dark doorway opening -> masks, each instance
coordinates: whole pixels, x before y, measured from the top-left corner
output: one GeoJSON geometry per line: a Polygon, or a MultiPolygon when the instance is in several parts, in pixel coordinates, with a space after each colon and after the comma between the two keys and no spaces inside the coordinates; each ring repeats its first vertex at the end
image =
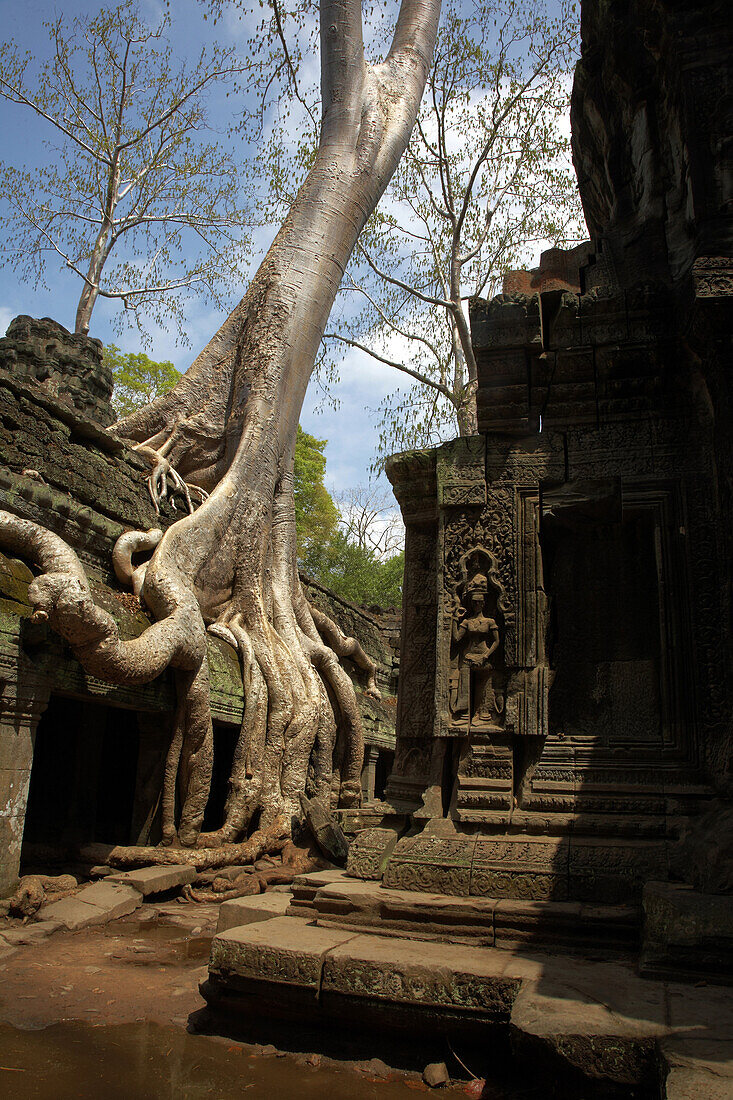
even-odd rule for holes
{"type": "Polygon", "coordinates": [[[374,796],[377,800],[383,798],[388,779],[393,767],[394,761],[394,752],[388,751],[380,751],[378,757],[375,768],[375,785],[374,796]]]}
{"type": "Polygon", "coordinates": [[[551,663],[556,675],[550,695],[550,732],[565,735],[590,737],[599,742],[661,742],[663,732],[660,684],[660,629],[659,576],[655,548],[654,515],[641,510],[625,512],[623,522],[562,526],[558,524],[544,540],[548,585],[552,600],[551,663]]]}
{"type": "Polygon", "coordinates": [[[24,830],[23,862],[33,858],[33,849],[39,846],[70,846],[94,841],[112,844],[129,844],[134,803],[139,745],[138,723],[135,712],[52,695],[47,709],[40,719],[36,734],[24,830]]]}
{"type": "Polygon", "coordinates": [[[224,813],[233,759],[239,735],[239,727],[217,722],[213,722],[214,752],[212,779],[210,793],[203,820],[203,832],[217,831],[224,824],[224,813]]]}

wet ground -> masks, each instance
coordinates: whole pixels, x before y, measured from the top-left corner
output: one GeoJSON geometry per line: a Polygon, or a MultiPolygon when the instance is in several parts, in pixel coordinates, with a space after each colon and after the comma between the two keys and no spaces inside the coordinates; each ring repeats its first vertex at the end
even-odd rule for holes
{"type": "MultiPolygon", "coordinates": [[[[203,979],[217,916],[216,905],[183,906],[172,903],[156,907],[146,906],[128,918],[76,932],[57,932],[42,943],[23,947],[0,961],[0,1097],[87,1100],[197,1100],[204,1097],[318,1100],[398,1100],[431,1092],[417,1074],[390,1073],[387,1079],[369,1063],[338,1063],[308,1053],[290,1054],[194,1032],[196,1015],[204,1006],[197,987],[203,979]]],[[[437,1093],[446,1098],[466,1097],[465,1081],[437,1093]]],[[[490,1100],[513,1100],[499,1088],[483,1092],[490,1100]]]]}

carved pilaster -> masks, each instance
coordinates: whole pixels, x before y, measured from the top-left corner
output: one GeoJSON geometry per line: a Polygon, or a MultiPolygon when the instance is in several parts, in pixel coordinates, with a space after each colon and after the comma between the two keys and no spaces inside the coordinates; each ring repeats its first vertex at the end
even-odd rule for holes
{"type": "Polygon", "coordinates": [[[41,685],[25,686],[5,684],[0,695],[0,896],[7,896],[13,892],[17,883],[35,739],[38,722],[48,704],[49,690],[41,685]]]}

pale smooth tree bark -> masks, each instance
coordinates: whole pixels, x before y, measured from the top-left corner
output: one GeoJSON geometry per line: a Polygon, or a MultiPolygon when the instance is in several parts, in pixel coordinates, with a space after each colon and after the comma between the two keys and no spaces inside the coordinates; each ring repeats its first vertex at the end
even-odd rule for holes
{"type": "Polygon", "coordinates": [[[403,0],[388,56],[376,66],[364,61],[360,0],[321,0],[322,129],[317,156],[284,223],[244,297],[173,390],[114,426],[119,435],[135,440],[156,465],[157,485],[168,467],[209,494],[199,508],[147,542],[156,544],[145,570],[132,569],[129,558],[138,542],[129,539],[117,555],[118,576],[129,577],[157,621],[136,643],[120,641],[108,619],[93,604],[79,563],[56,537],[6,515],[0,521],[0,537],[36,560],[45,573],[33,583],[31,600],[71,642],[80,661],[150,679],[169,663],[176,669],[179,700],[175,734],[168,757],[163,798],[164,842],[209,848],[231,843],[256,824],[264,832],[300,815],[300,794],[305,791],[326,805],[358,806],[363,743],[360,715],[351,680],[325,638],[340,639],[322,620],[317,624],[301,589],[297,573],[293,495],[293,455],[300,410],[325,326],[345,268],[361,230],[376,205],[407,144],[430,66],[439,16],[440,0],[403,0]],[[210,784],[212,749],[205,628],[235,644],[241,657],[245,694],[244,721],[233,764],[223,829],[204,837],[200,831],[210,784]],[[180,820],[175,819],[176,787],[181,801],[180,820]],[[155,641],[148,663],[140,656],[155,641]]]}

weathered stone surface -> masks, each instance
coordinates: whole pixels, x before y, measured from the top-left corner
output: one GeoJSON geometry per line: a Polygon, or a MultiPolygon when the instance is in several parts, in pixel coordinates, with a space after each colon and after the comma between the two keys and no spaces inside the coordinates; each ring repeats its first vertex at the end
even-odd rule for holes
{"type": "Polygon", "coordinates": [[[476,838],[466,837],[446,838],[423,833],[415,837],[405,837],[399,841],[392,852],[384,878],[384,887],[405,890],[425,890],[432,893],[442,893],[454,895],[468,895],[470,891],[471,867],[476,838]]]}
{"type": "Polygon", "coordinates": [[[6,336],[0,339],[0,367],[16,376],[34,379],[48,396],[56,398],[74,407],[82,414],[104,425],[110,424],[115,418],[110,402],[113,386],[111,369],[103,360],[103,349],[101,341],[81,334],[71,333],[55,321],[45,318],[40,320],[26,316],[18,316],[10,323],[6,336]]]}
{"type": "MultiPolygon", "coordinates": [[[[294,995],[293,986],[313,992],[317,983],[320,993],[308,1021],[313,1028],[357,1026],[367,1017],[389,1027],[391,1022],[424,1020],[425,1033],[438,1035],[484,1021],[508,1022],[515,1056],[536,1067],[539,1079],[561,1079],[566,1073],[576,1082],[585,1081],[590,1094],[599,1084],[651,1094],[668,1070],[679,1100],[694,1096],[725,1096],[731,1074],[733,1010],[728,994],[721,990],[641,979],[631,965],[501,951],[455,944],[419,942],[387,935],[347,935],[339,945],[322,937],[327,930],[285,918],[229,932],[213,941],[224,954],[241,952],[233,966],[211,964],[215,982],[203,992],[216,1005],[241,975],[250,995],[256,982],[256,997],[246,1003],[252,1012],[265,1003],[277,1015],[294,995]]],[[[360,890],[376,889],[368,883],[358,883],[360,890]]]]}
{"type": "Polygon", "coordinates": [[[593,239],[600,242],[598,273],[592,265],[588,276],[601,282],[613,277],[624,286],[643,278],[679,279],[698,255],[729,255],[733,252],[733,238],[727,189],[727,141],[730,125],[730,60],[733,37],[727,4],[718,0],[704,0],[694,5],[672,2],[606,0],[582,5],[582,54],[576,67],[571,114],[574,159],[586,220],[593,239]]]}
{"type": "Polygon", "coordinates": [[[345,865],[348,853],[348,842],[341,827],[319,801],[307,798],[304,793],[300,793],[300,801],[306,823],[320,850],[327,859],[338,865],[345,865]]]}
{"type": "Polygon", "coordinates": [[[697,892],[707,895],[733,895],[733,803],[717,798],[688,832],[681,842],[673,848],[670,854],[672,870],[676,876],[692,884],[697,892]]]}
{"type": "Polygon", "coordinates": [[[296,876],[290,886],[291,892],[291,905],[293,915],[306,915],[312,911],[313,901],[321,887],[330,883],[337,883],[343,881],[351,881],[344,870],[336,869],[296,876]]]}
{"type": "Polygon", "coordinates": [[[212,944],[210,970],[223,977],[231,975],[239,978],[290,984],[318,991],[320,987],[323,962],[329,951],[352,938],[354,934],[305,924],[293,917],[280,917],[242,927],[233,928],[215,937],[212,944]]]}
{"type": "Polygon", "coordinates": [[[142,894],[129,886],[112,884],[105,880],[85,887],[77,894],[42,907],[39,912],[44,921],[57,921],[69,930],[106,922],[130,914],[142,905],[142,894]]]}
{"type": "Polygon", "coordinates": [[[669,1067],[665,1082],[665,1100],[716,1100],[729,1100],[733,1092],[733,1048],[730,1043],[718,1050],[708,1048],[698,1054],[686,1055],[676,1051],[670,1052],[665,1044],[662,1049],[665,1061],[669,1067]]]}
{"type": "Polygon", "coordinates": [[[285,915],[289,907],[291,898],[289,889],[286,893],[269,891],[255,896],[231,899],[223,902],[220,906],[217,927],[217,934],[236,928],[285,915]]]}
{"type": "Polygon", "coordinates": [[[475,947],[451,946],[366,935],[355,937],[329,951],[324,961],[322,991],[324,996],[329,992],[427,1007],[438,1006],[480,1013],[483,1018],[494,1020],[508,1019],[514,999],[519,989],[519,980],[506,976],[507,957],[475,947]]]}
{"type": "Polygon", "coordinates": [[[645,974],[726,982],[733,980],[733,901],[729,895],[703,894],[684,884],[650,882],[645,885],[643,896],[643,919],[641,969],[645,974]]]}
{"type": "Polygon", "coordinates": [[[663,1064],[670,1069],[666,1084],[666,1100],[709,1100],[727,1100],[733,1093],[733,1021],[731,1017],[731,999],[729,990],[669,983],[668,991],[670,1033],[659,1041],[660,1054],[663,1064]]]}
{"type": "Polygon", "coordinates": [[[44,920],[33,924],[29,924],[19,928],[10,928],[3,930],[2,939],[10,946],[26,945],[41,942],[63,926],[59,920],[44,920]]]}
{"type": "Polygon", "coordinates": [[[554,959],[526,976],[512,1012],[512,1024],[515,1029],[517,1053],[539,1058],[548,1056],[568,1065],[591,1080],[602,1080],[622,1085],[651,1084],[655,1077],[657,1039],[667,1033],[665,989],[659,984],[650,984],[638,978],[630,967],[565,959],[554,959]]]}
{"type": "Polygon", "coordinates": [[[106,877],[105,882],[120,884],[132,887],[145,897],[194,882],[197,871],[193,866],[171,865],[159,865],[113,874],[106,877]]]}
{"type": "Polygon", "coordinates": [[[348,874],[360,879],[381,880],[392,852],[399,838],[399,833],[396,829],[382,828],[362,830],[350,845],[346,869],[348,874]]]}
{"type": "Polygon", "coordinates": [[[43,907],[39,912],[44,919],[56,921],[69,930],[76,930],[94,924],[105,923],[109,918],[106,912],[95,905],[87,904],[74,897],[68,897],[43,907]]]}
{"type": "Polygon", "coordinates": [[[424,1081],[429,1087],[434,1088],[444,1087],[450,1083],[450,1076],[444,1062],[439,1063],[431,1063],[425,1066],[422,1076],[424,1081]]]}

